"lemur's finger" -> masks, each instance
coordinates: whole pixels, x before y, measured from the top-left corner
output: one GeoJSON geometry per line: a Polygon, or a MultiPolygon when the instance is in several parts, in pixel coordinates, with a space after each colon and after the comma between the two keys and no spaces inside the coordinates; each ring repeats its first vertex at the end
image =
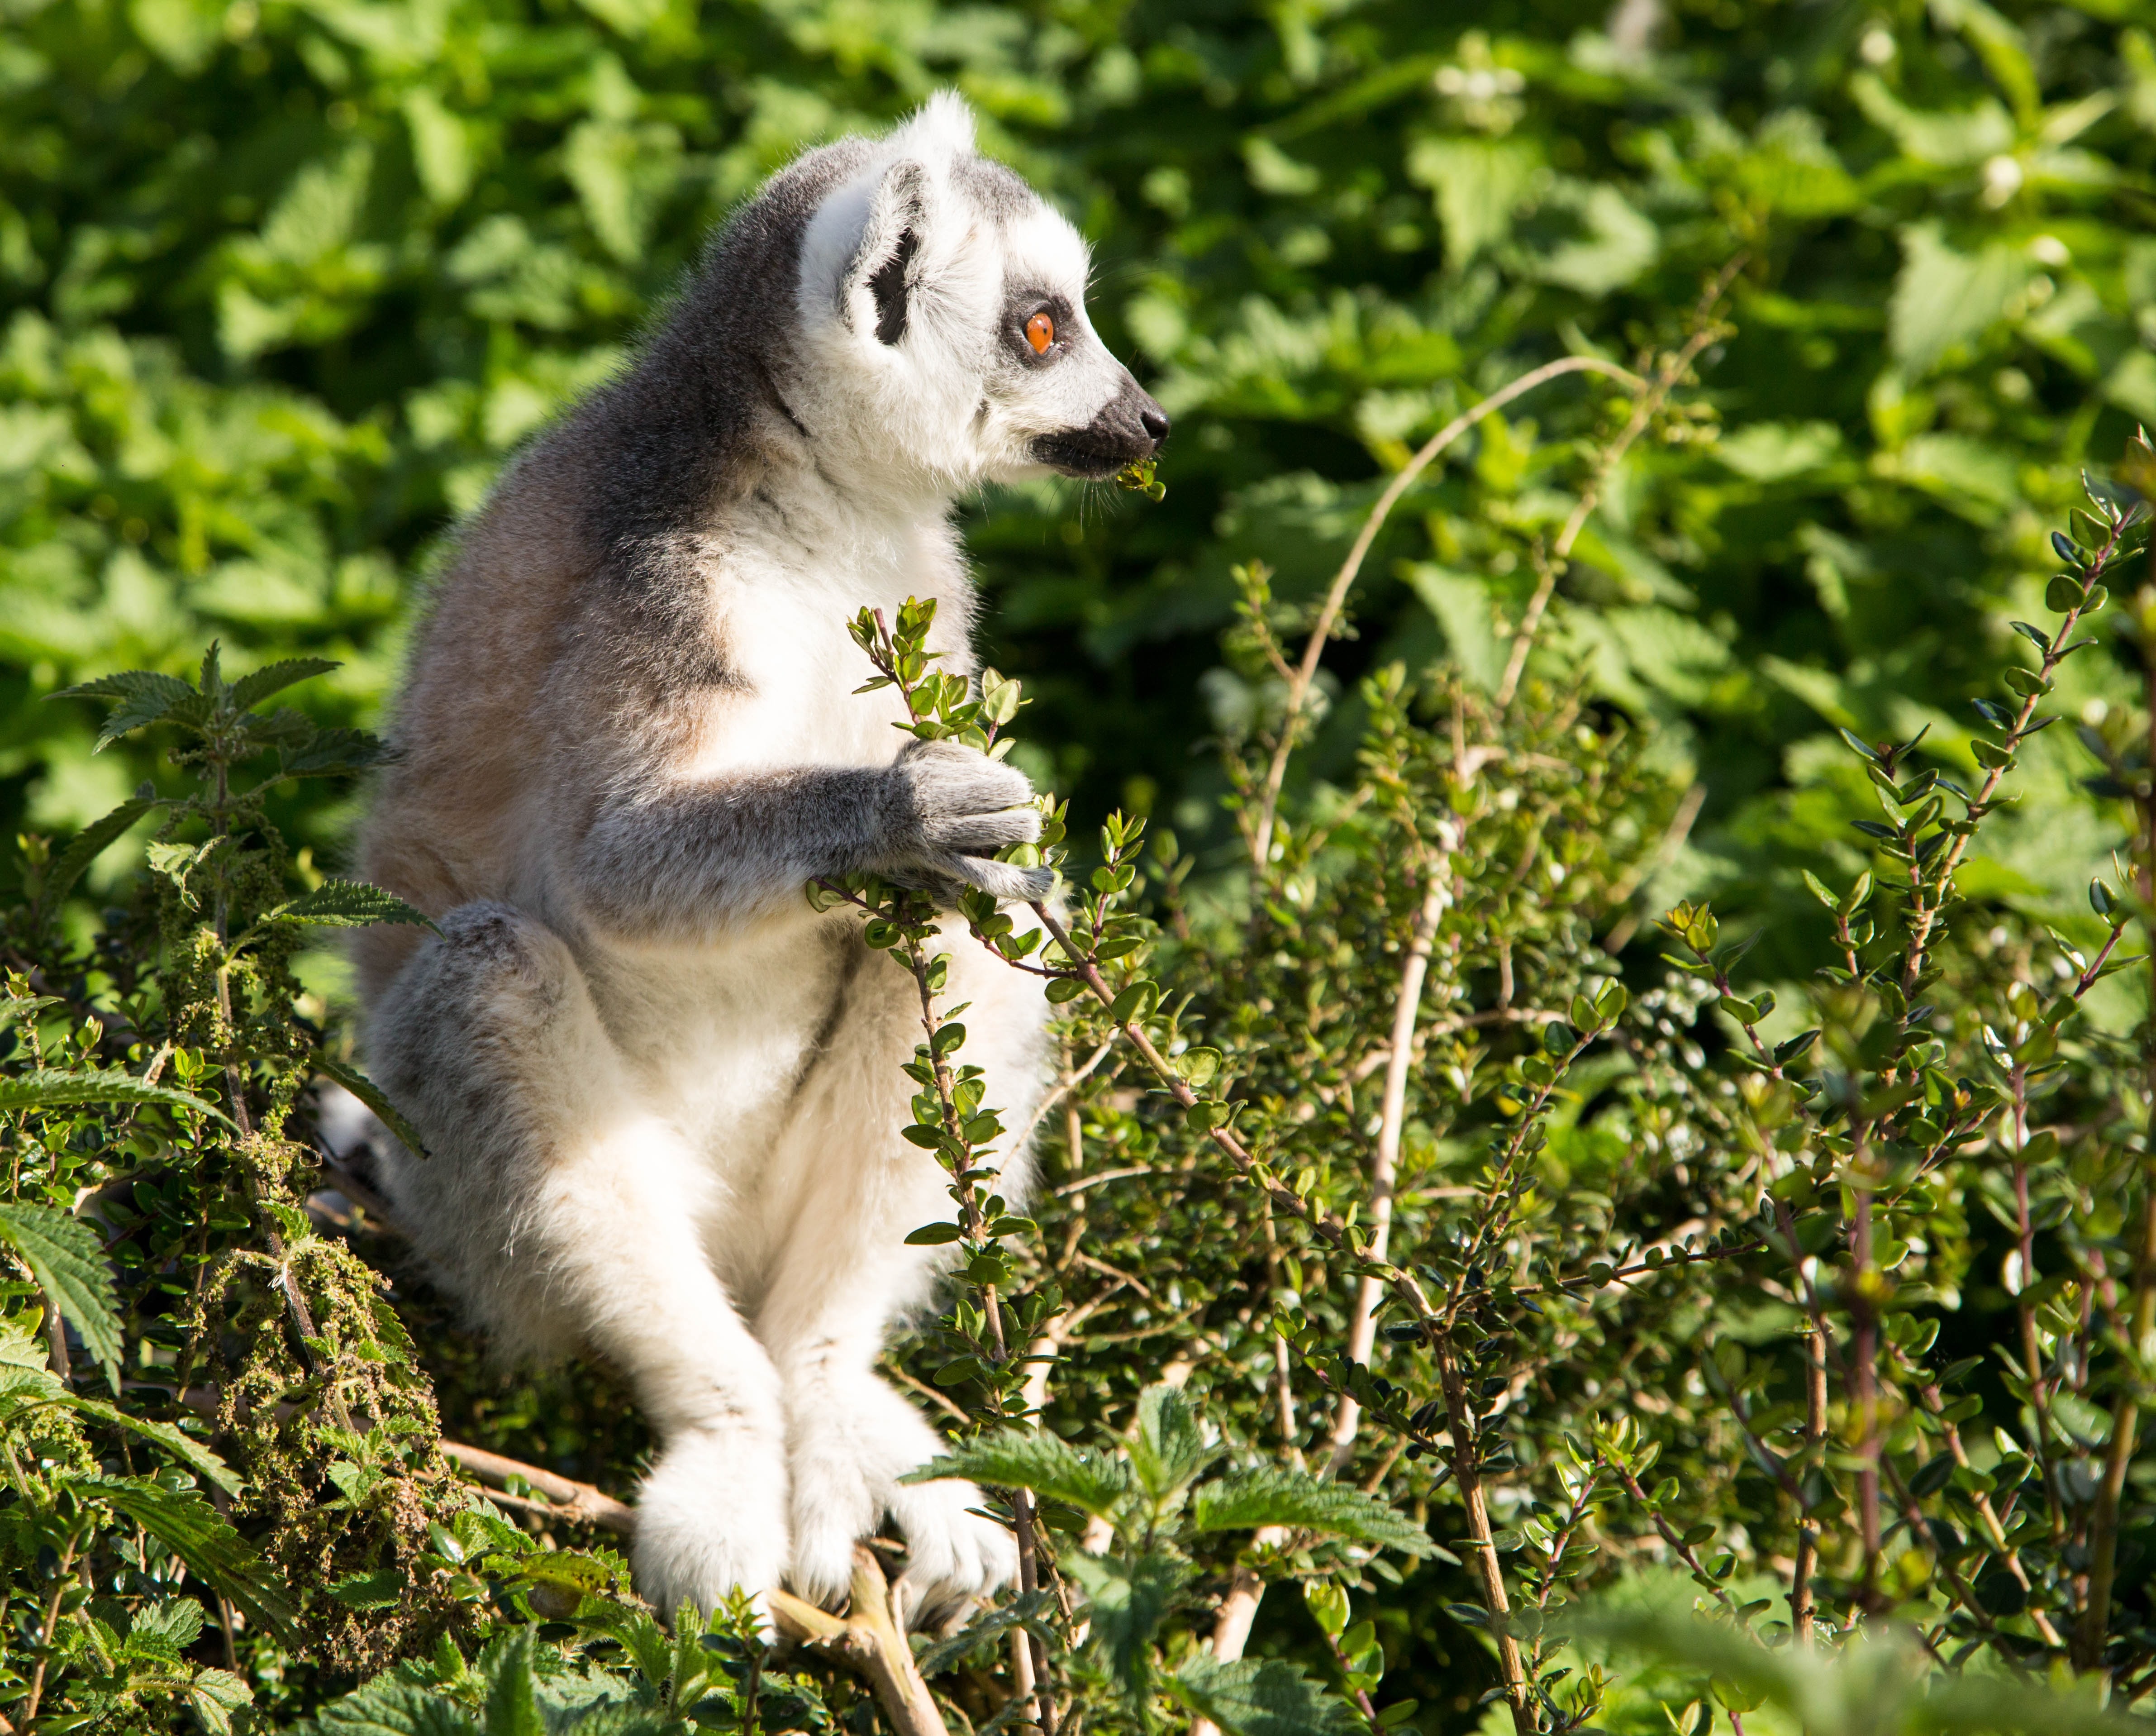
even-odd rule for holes
{"type": "Polygon", "coordinates": [[[1003,902],[1024,902],[1045,898],[1053,891],[1055,881],[1054,871],[1045,868],[1029,868],[970,855],[957,855],[950,859],[952,872],[1003,902]]]}
{"type": "Polygon", "coordinates": [[[957,816],[938,822],[932,829],[932,841],[940,850],[954,854],[987,855],[1008,845],[1038,842],[1041,830],[1040,815],[1029,806],[957,816]]]}

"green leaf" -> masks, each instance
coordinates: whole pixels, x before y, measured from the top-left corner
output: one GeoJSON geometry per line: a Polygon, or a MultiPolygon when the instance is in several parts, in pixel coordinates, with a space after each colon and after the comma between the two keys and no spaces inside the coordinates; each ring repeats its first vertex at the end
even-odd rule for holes
{"type": "Polygon", "coordinates": [[[280,747],[280,775],[292,778],[341,775],[366,769],[380,761],[386,750],[381,740],[366,732],[341,727],[314,731],[295,747],[280,747]]]}
{"type": "Polygon", "coordinates": [[[387,1672],[323,1709],[316,1721],[321,1736],[479,1736],[478,1727],[462,1708],[448,1697],[387,1672]]]}
{"type": "Polygon", "coordinates": [[[1091,1626],[1090,1647],[1102,1656],[1119,1691],[1134,1705],[1143,1703],[1151,1688],[1153,1636],[1192,1573],[1190,1567],[1164,1554],[1150,1550],[1132,1559],[1090,1555],[1081,1550],[1068,1550],[1060,1559],[1063,1569],[1087,1595],[1091,1626]]]}
{"type": "Polygon", "coordinates": [[[1363,1727],[1355,1710],[1306,1676],[1299,1666],[1278,1659],[1245,1659],[1224,1663],[1201,1651],[1191,1656],[1163,1685],[1176,1700],[1195,1714],[1209,1719],[1229,1736],[1344,1736],[1363,1727]]]}
{"type": "Polygon", "coordinates": [[[293,1626],[295,1613],[289,1590],[275,1570],[194,1491],[174,1491],[140,1478],[99,1478],[73,1479],[76,1490],[103,1500],[136,1521],[187,1563],[190,1569],[244,1612],[250,1620],[290,1641],[296,1638],[293,1626]]]}
{"type": "MultiPolygon", "coordinates": [[[[231,1729],[231,1713],[252,1702],[252,1689],[244,1680],[229,1672],[217,1667],[199,1670],[186,1691],[188,1705],[209,1736],[223,1736],[231,1729]]],[[[135,1631],[140,1632],[141,1621],[138,1616],[135,1631]]],[[[187,1605],[198,1611],[199,1605],[187,1605]]]]}
{"type": "Polygon", "coordinates": [[[536,1634],[526,1628],[513,1634],[494,1660],[494,1677],[485,1709],[484,1736],[547,1736],[537,1704],[532,1656],[536,1634]]]}
{"type": "Polygon", "coordinates": [[[230,1494],[238,1492],[242,1486],[242,1479],[218,1455],[174,1425],[133,1414],[103,1400],[69,1394],[67,1402],[71,1409],[136,1434],[158,1445],[192,1471],[230,1494]]]}
{"type": "Polygon", "coordinates": [[[0,1204],[0,1240],[20,1256],[49,1301],[75,1328],[117,1393],[123,1345],[117,1298],[102,1239],[94,1227],[56,1208],[19,1200],[0,1204]]]}
{"type": "Polygon", "coordinates": [[[47,869],[38,896],[39,908],[49,911],[57,907],[95,858],[147,814],[166,804],[157,799],[139,795],[117,807],[85,829],[52,860],[47,869]]]}
{"type": "Polygon", "coordinates": [[[341,666],[337,661],[313,657],[283,660],[264,665],[232,684],[229,700],[236,710],[249,711],[264,699],[293,685],[341,666]]]}
{"type": "Polygon", "coordinates": [[[0,1078],[0,1111],[46,1109],[107,1104],[158,1105],[189,1109],[232,1126],[228,1117],[214,1106],[183,1091],[149,1084],[136,1076],[117,1070],[42,1068],[0,1078]]]}
{"type": "Polygon", "coordinates": [[[1042,1497],[1106,1518],[1131,1489],[1131,1471],[1122,1461],[1074,1447],[1051,1433],[1007,1428],[976,1437],[901,1479],[906,1483],[963,1477],[990,1486],[1029,1488],[1042,1497]]]}
{"type": "Polygon", "coordinates": [[[1890,339],[1894,355],[1912,378],[1922,376],[1954,346],[1975,339],[2003,317],[2008,303],[2035,272],[2025,248],[2000,240],[1973,254],[1959,253],[1947,244],[1938,223],[1922,221],[1902,231],[1905,264],[1896,285],[1890,311],[1890,339]]]}
{"type": "Polygon", "coordinates": [[[937,1221],[922,1225],[909,1234],[905,1239],[905,1245],[931,1246],[948,1245],[961,1239],[963,1231],[956,1223],[937,1221]]]}
{"type": "Polygon", "coordinates": [[[384,1568],[372,1572],[348,1574],[326,1587],[330,1596],[353,1609],[364,1610],[387,1608],[400,1602],[406,1592],[406,1578],[395,1568],[384,1568]]]}
{"type": "Polygon", "coordinates": [[[347,1090],[382,1121],[393,1136],[415,1157],[425,1160],[430,1154],[415,1128],[372,1081],[357,1069],[318,1052],[312,1062],[317,1071],[347,1090]]]}
{"type": "Polygon", "coordinates": [[[928,1646],[916,1656],[916,1664],[924,1678],[947,1670],[1012,1627],[1050,1616],[1055,1609],[1055,1593],[1042,1590],[1019,1595],[1008,1603],[988,1610],[957,1632],[928,1646]]]}
{"type": "Polygon", "coordinates": [[[1209,1532],[1280,1525],[1340,1536],[1421,1556],[1440,1554],[1424,1530],[1386,1503],[1351,1485],[1324,1480],[1281,1466],[1260,1466],[1233,1471],[1199,1488],[1193,1498],[1190,1518],[1196,1531],[1209,1532]]]}
{"type": "Polygon", "coordinates": [[[440,931],[432,919],[386,890],[363,881],[331,878],[304,896],[279,906],[265,916],[263,922],[285,921],[329,927],[362,927],[380,924],[399,924],[421,927],[438,934],[440,931]]]}
{"type": "Polygon", "coordinates": [[[1145,1389],[1138,1401],[1135,1429],[1129,1444],[1129,1460],[1141,1486],[1158,1501],[1176,1498],[1222,1449],[1206,1445],[1194,1407],[1181,1389],[1163,1384],[1145,1389]]]}
{"type": "Polygon", "coordinates": [[[93,751],[100,752],[126,732],[162,720],[192,701],[198,708],[202,699],[193,686],[179,678],[149,671],[124,671],[56,691],[50,698],[108,698],[117,701],[100,730],[93,751]]]}

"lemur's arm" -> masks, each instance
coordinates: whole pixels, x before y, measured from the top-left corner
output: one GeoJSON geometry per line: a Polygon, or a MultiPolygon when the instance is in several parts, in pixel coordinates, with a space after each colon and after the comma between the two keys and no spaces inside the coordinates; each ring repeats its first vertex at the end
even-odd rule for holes
{"type": "Polygon", "coordinates": [[[1039,838],[1040,819],[1024,774],[971,749],[942,742],[916,744],[890,768],[804,768],[623,794],[605,804],[575,851],[574,871],[584,909],[613,929],[647,936],[701,934],[788,903],[814,877],[870,871],[904,883],[947,889],[970,883],[1007,901],[1045,896],[1053,875],[993,861],[997,848],[1039,838]]]}

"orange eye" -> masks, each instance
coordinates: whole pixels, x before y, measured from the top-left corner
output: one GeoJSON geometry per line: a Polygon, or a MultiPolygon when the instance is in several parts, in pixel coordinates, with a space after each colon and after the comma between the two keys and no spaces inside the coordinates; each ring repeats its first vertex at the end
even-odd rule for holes
{"type": "Polygon", "coordinates": [[[1044,355],[1055,341],[1055,329],[1053,319],[1046,312],[1036,312],[1029,319],[1024,328],[1025,338],[1036,353],[1044,355]]]}

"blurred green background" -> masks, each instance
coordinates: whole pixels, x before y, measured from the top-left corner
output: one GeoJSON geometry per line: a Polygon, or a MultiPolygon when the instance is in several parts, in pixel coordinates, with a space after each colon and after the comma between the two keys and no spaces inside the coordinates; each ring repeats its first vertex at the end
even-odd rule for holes
{"type": "MultiPolygon", "coordinates": [[[[2137,0],[1990,7],[1977,0],[1045,0],[1003,5],[838,0],[7,0],[0,95],[0,833],[77,827],[161,768],[118,749],[93,757],[91,708],[38,702],[54,687],[116,666],[190,667],[215,635],[234,667],[302,650],[346,660],[295,698],[321,716],[378,722],[429,573],[506,456],[560,404],[616,366],[716,221],[803,145],[891,120],[942,85],[972,99],[987,146],[1037,180],[1096,244],[1096,321],[1177,417],[1163,502],[1050,483],[968,503],[992,660],[1028,680],[1027,765],[1074,796],[1080,820],[1125,804],[1231,858],[1209,737],[1265,701],[1218,665],[1234,561],[1262,556],[1291,600],[1322,588],[1367,503],[1419,439],[1484,391],[1568,349],[1632,360],[1741,252],[1732,337],[1702,369],[1721,437],[1646,449],[1625,466],[1565,577],[1543,664],[1659,727],[1658,751],[1697,770],[1705,801],[1663,886],[1774,913],[1753,867],[1778,836],[1817,859],[1818,819],[1869,805],[1832,727],[1914,732],[1957,753],[2051,562],[2043,532],[2156,405],[2156,47],[2137,0]]],[[[1353,675],[1381,658],[1451,656],[1486,684],[1602,408],[1575,378],[1482,425],[1395,516],[1368,567],[1314,777],[1353,742],[1353,675]]],[[[2052,799],[2089,768],[2063,729],[2027,756],[2046,824],[2004,827],[1965,888],[2064,910],[2115,832],[2098,807],[2052,799]]],[[[295,792],[285,817],[321,863],[335,863],[353,799],[295,792]]],[[[2068,701],[2098,719],[2116,673],[2082,673],[2068,701]]]]}

